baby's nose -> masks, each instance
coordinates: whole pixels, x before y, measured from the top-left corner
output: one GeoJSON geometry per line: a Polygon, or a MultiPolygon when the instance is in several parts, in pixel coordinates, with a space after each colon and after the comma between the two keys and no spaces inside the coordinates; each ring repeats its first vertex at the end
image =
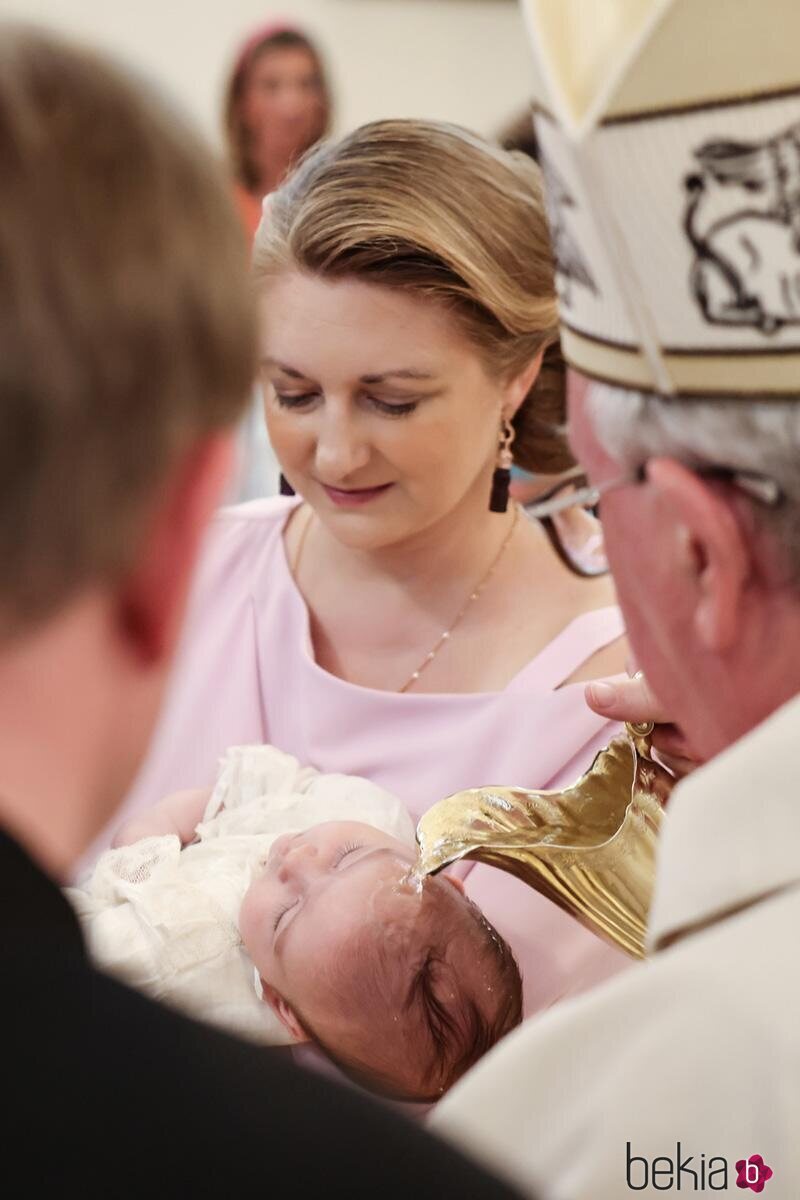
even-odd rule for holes
{"type": "Polygon", "coordinates": [[[301,841],[287,847],[284,853],[282,862],[278,872],[278,878],[283,882],[288,882],[295,878],[305,875],[314,864],[317,854],[316,848],[312,845],[301,841]]]}

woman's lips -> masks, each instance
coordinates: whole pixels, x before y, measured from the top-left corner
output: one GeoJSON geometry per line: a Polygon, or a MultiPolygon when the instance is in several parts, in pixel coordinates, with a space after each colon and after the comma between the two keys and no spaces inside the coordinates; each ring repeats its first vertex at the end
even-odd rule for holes
{"type": "Polygon", "coordinates": [[[322,485],[326,494],[333,503],[338,506],[349,507],[366,504],[384,494],[394,484],[388,483],[377,487],[353,489],[341,489],[322,485]]]}

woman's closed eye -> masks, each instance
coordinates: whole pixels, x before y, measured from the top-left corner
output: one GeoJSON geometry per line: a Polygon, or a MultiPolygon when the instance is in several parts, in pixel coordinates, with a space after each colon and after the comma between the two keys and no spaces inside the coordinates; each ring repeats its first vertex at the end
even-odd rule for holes
{"type": "Polygon", "coordinates": [[[412,401],[393,403],[381,400],[375,397],[365,397],[366,400],[379,412],[390,417],[400,417],[409,415],[417,409],[418,401],[412,401]]]}
{"type": "MultiPolygon", "coordinates": [[[[378,412],[391,418],[401,417],[409,415],[418,407],[419,401],[389,402],[370,395],[364,395],[363,401],[378,412]]],[[[275,398],[280,406],[287,409],[300,410],[308,409],[322,396],[318,391],[296,392],[279,391],[276,387],[274,390],[275,398]]]]}
{"type": "Polygon", "coordinates": [[[318,392],[289,393],[279,391],[276,387],[275,392],[275,398],[282,407],[292,409],[302,408],[307,407],[320,397],[318,392]]]}

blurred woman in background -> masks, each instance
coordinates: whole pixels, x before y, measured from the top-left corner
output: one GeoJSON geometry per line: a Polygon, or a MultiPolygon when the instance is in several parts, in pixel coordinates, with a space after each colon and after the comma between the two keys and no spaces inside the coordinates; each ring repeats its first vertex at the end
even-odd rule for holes
{"type": "Polygon", "coordinates": [[[224,117],[229,156],[235,182],[235,193],[245,227],[251,239],[261,219],[263,197],[278,187],[296,160],[328,131],[331,114],[331,99],[319,51],[304,32],[286,24],[271,24],[259,30],[248,39],[237,58],[227,86],[224,117]]]}
{"type": "MultiPolygon", "coordinates": [[[[251,241],[260,222],[264,197],[279,186],[296,161],[328,131],[331,114],[331,99],[320,53],[306,34],[294,26],[273,23],[256,31],[245,43],[237,58],[226,89],[224,121],[236,201],[248,237],[251,241]]],[[[229,491],[230,501],[243,501],[278,492],[279,469],[267,435],[259,396],[246,415],[240,430],[237,467],[229,491]]]]}

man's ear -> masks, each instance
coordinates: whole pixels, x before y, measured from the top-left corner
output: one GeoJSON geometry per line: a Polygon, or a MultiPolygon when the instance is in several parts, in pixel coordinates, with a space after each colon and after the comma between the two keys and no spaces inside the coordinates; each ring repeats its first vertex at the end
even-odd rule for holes
{"type": "Polygon", "coordinates": [[[145,665],[152,666],[168,661],[177,643],[190,581],[204,530],[220,498],[230,472],[233,455],[233,437],[229,432],[204,436],[184,453],[162,488],[146,522],[132,566],[117,587],[117,607],[120,628],[130,653],[145,665]]]}
{"type": "Polygon", "coordinates": [[[694,626],[699,642],[710,652],[718,654],[727,651],[738,637],[743,592],[755,568],[746,530],[728,496],[674,459],[652,459],[647,466],[647,480],[671,509],[674,562],[682,581],[694,588],[694,626]]]}
{"type": "Polygon", "coordinates": [[[275,988],[265,982],[262,977],[261,982],[263,1000],[270,1005],[280,1021],[290,1034],[295,1042],[301,1043],[310,1041],[310,1037],[305,1030],[291,1005],[277,992],[275,988]]]}

